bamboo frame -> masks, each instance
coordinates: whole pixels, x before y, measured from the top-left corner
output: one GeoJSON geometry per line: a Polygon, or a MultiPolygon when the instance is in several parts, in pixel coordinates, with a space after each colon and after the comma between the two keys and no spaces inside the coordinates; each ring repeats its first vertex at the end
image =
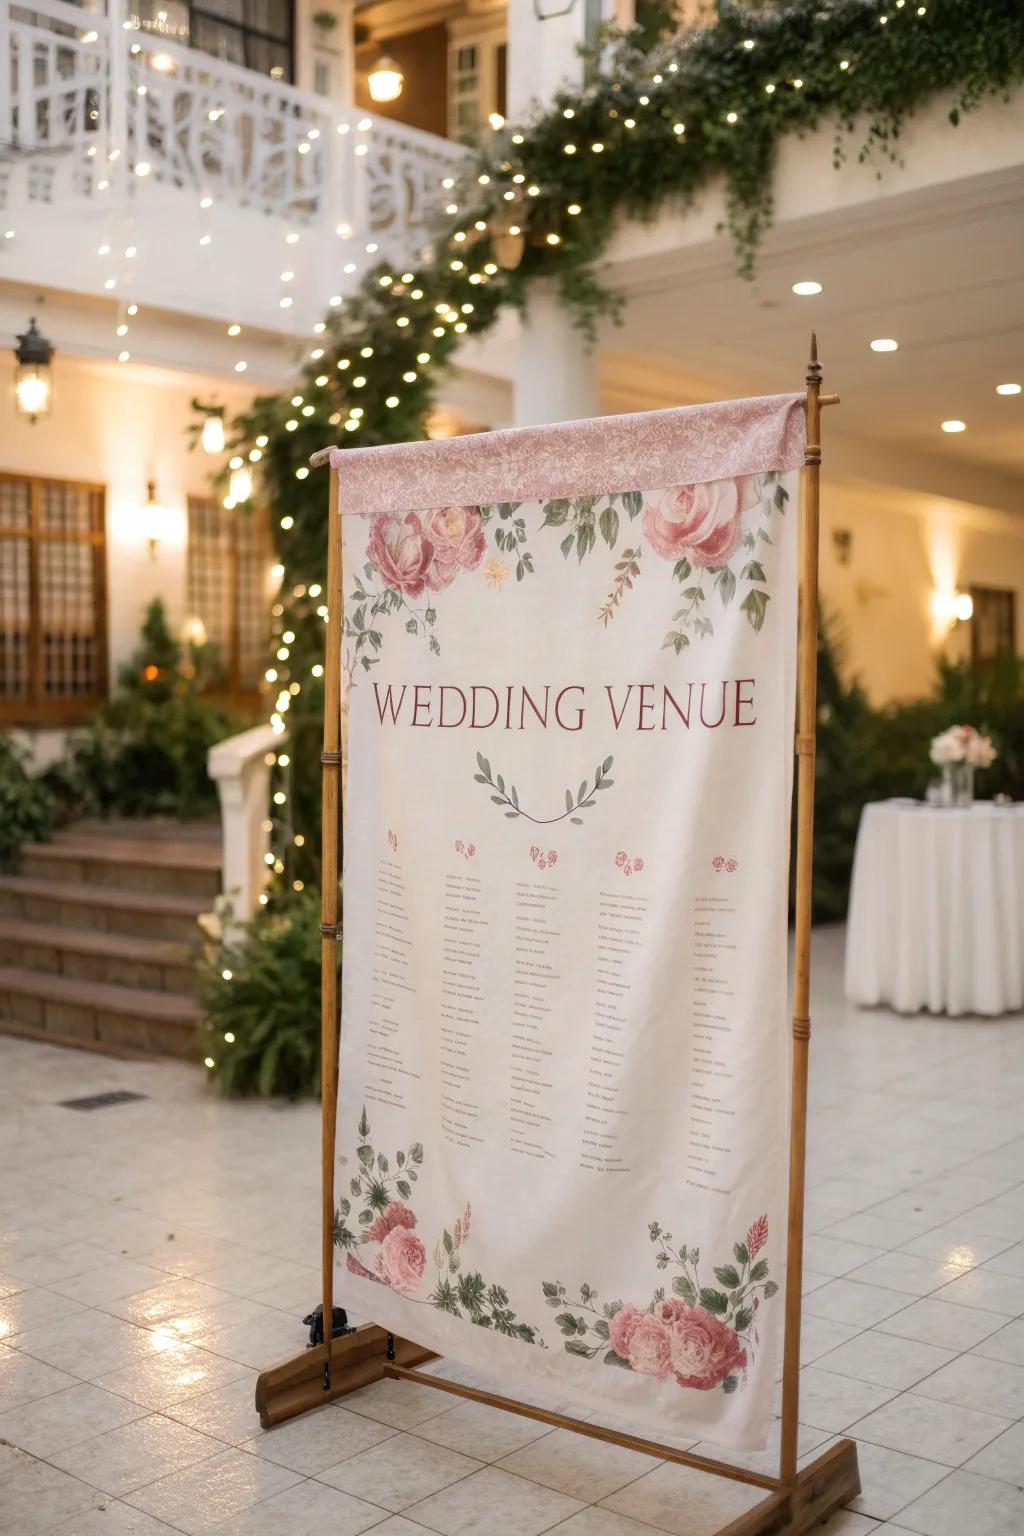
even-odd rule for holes
{"type": "MultiPolygon", "coordinates": [[[[765,1490],[766,1498],[719,1530],[718,1536],[802,1536],[861,1491],[855,1442],[844,1439],[798,1472],[799,1371],[810,1019],[809,1003],[816,711],[818,568],[822,407],[838,403],[838,396],[822,394],[816,339],[812,334],[806,381],[807,440],[803,467],[799,536],[799,595],[796,728],[797,802],[794,1005],[792,1035],[787,1267],[784,1308],[781,1447],[777,1475],[762,1474],[419,1371],[416,1367],[438,1357],[431,1351],[370,1324],[341,1339],[330,1338],[333,1297],[334,1154],[340,1023],[337,994],[339,788],[341,780],[340,703],[342,564],[337,475],[331,474],[328,556],[328,618],[323,766],[322,993],[323,1085],[322,1124],[323,1229],[322,1240],[324,1343],[260,1375],[255,1400],[265,1428],[382,1378],[411,1381],[750,1486],[765,1490]]],[[[315,468],[329,461],[329,449],[312,456],[315,468]]]]}

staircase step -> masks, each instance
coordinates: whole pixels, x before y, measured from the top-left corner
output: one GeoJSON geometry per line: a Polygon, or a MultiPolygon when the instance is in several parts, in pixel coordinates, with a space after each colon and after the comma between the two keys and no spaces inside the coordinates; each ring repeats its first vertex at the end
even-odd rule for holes
{"type": "Polygon", "coordinates": [[[198,946],[157,938],[147,938],[0,916],[0,963],[56,975],[179,994],[193,994],[195,987],[198,946]]]}
{"type": "Polygon", "coordinates": [[[75,926],[112,933],[186,941],[196,939],[196,917],[208,905],[202,898],[161,892],[138,891],[51,878],[43,879],[25,875],[0,874],[0,916],[15,917],[68,927],[75,926]]]}
{"type": "Polygon", "coordinates": [[[0,966],[0,1017],[55,1039],[72,1039],[82,1045],[191,1058],[195,1053],[200,1015],[194,1000],[180,995],[43,973],[14,966],[0,966]]]}
{"type": "Polygon", "coordinates": [[[211,902],[221,888],[221,845],[198,841],[174,840],[166,835],[130,838],[120,834],[107,835],[73,829],[51,843],[27,843],[21,848],[19,867],[26,876],[41,879],[57,879],[146,892],[191,896],[211,902]]]}

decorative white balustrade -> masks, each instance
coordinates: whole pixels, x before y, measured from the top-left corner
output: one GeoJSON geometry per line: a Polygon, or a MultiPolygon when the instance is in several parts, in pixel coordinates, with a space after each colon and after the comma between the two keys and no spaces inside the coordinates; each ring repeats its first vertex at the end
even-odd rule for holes
{"type": "Polygon", "coordinates": [[[75,192],[90,196],[129,185],[136,174],[301,223],[344,220],[357,233],[408,242],[438,203],[440,180],[462,161],[465,149],[448,141],[330,101],[153,34],[131,30],[118,0],[110,0],[102,15],[56,0],[30,0],[23,6],[0,0],[0,47],[10,64],[0,67],[0,154],[70,154],[76,157],[75,192]]]}

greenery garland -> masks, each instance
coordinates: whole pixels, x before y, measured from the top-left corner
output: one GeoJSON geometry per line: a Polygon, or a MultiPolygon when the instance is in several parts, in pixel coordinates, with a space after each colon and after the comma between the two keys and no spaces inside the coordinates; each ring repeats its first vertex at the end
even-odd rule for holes
{"type": "Polygon", "coordinates": [[[233,467],[259,463],[260,497],[274,508],[274,538],[284,577],[274,612],[275,654],[266,676],[275,698],[273,724],[290,739],[275,768],[272,857],[278,893],[318,879],[320,741],[327,499],[323,477],[309,474],[309,455],[329,442],[362,446],[423,438],[439,377],[465,336],[486,332],[504,305],[522,305],[533,280],[552,277],[586,333],[616,305],[594,271],[618,220],[650,217],[668,205],[683,211],[714,178],[725,181],[728,223],[741,276],[751,276],[757,247],[772,219],[772,175],[782,136],[835,124],[833,162],[841,167],[852,143],[858,160],[898,158],[901,129],[909,116],[939,92],[950,93],[950,123],[987,96],[1006,94],[1024,77],[1024,5],[1012,0],[799,0],[758,14],[723,1],[716,25],[640,51],[640,32],[618,36],[590,66],[584,88],[564,92],[527,126],[503,125],[470,153],[462,176],[443,185],[448,198],[426,259],[399,271],[380,265],[366,275],[357,294],[323,320],[296,389],[259,400],[233,424],[233,467]]]}

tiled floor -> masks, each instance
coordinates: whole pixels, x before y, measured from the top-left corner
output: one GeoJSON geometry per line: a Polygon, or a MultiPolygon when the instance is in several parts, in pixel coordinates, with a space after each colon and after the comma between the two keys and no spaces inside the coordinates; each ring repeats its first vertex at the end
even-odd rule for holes
{"type": "MultiPolygon", "coordinates": [[[[171,1536],[302,1536],[321,1530],[344,1536],[372,1529],[379,1536],[529,1536],[556,1529],[565,1536],[707,1536],[749,1504],[753,1491],[423,1388],[385,1381],[269,1433],[260,1432],[251,1401],[257,1369],[302,1348],[301,1315],[318,1296],[318,1112],[315,1106],[221,1104],[187,1066],[133,1064],[0,1039],[0,1536],[171,1536]],[[147,1094],[146,1100],[83,1114],[58,1105],[62,1099],[121,1086],[147,1094]]],[[[910,1020],[846,1010],[840,991],[841,932],[817,934],[801,1451],[817,1452],[842,1432],[859,1441],[864,1494],[824,1529],[831,1536],[910,1532],[926,1536],[1024,1536],[1024,1020],[910,1020]]]]}

